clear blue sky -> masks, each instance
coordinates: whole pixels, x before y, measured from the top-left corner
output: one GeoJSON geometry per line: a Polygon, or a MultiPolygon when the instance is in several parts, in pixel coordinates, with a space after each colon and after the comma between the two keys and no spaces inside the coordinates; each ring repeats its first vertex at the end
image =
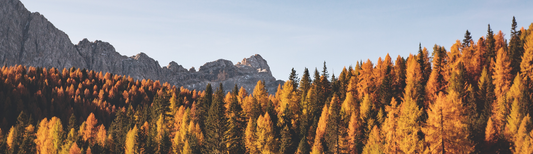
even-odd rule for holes
{"type": "Polygon", "coordinates": [[[375,61],[389,53],[394,59],[399,55],[404,57],[417,52],[419,43],[431,50],[434,44],[445,46],[448,51],[456,39],[462,39],[467,28],[476,41],[485,34],[489,23],[495,33],[500,30],[509,38],[512,16],[516,17],[519,27],[528,27],[533,21],[533,1],[496,0],[460,1],[379,1],[311,1],[295,0],[291,1],[273,0],[258,1],[246,0],[188,0],[184,1],[172,0],[160,0],[154,1],[137,0],[21,0],[31,12],[40,12],[57,27],[68,34],[74,44],[87,37],[90,41],[99,40],[111,43],[120,54],[130,56],[142,52],[159,61],[161,66],[166,66],[170,61],[174,61],[188,69],[193,66],[197,69],[206,62],[224,58],[236,63],[254,54],[261,54],[268,62],[275,77],[284,80],[288,78],[291,68],[295,68],[300,77],[306,66],[313,73],[315,66],[320,71],[325,60],[330,73],[338,75],[344,66],[355,65],[357,61],[369,59],[375,61]]]}

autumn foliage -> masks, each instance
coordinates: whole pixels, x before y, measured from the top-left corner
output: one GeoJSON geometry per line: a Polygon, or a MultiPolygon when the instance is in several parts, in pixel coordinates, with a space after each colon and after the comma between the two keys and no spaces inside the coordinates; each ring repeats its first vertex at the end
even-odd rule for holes
{"type": "Polygon", "coordinates": [[[533,153],[533,125],[531,119],[533,111],[533,24],[527,29],[517,30],[514,18],[510,41],[506,40],[503,32],[494,33],[489,27],[486,35],[474,41],[467,30],[463,41],[457,40],[449,50],[439,45],[434,45],[433,50],[419,46],[418,53],[393,59],[388,55],[375,61],[357,61],[355,66],[345,67],[338,76],[329,74],[325,62],[321,73],[316,68],[312,75],[306,67],[300,80],[294,69],[285,84],[279,86],[277,93],[268,93],[263,81],[258,81],[254,90],[249,92],[237,85],[208,85],[204,91],[191,90],[152,80],[135,80],[130,77],[75,68],[62,69],[15,66],[0,68],[0,153],[69,153],[73,154],[102,153],[315,153],[533,153]],[[222,91],[221,86],[234,86],[233,91],[222,91]]]}

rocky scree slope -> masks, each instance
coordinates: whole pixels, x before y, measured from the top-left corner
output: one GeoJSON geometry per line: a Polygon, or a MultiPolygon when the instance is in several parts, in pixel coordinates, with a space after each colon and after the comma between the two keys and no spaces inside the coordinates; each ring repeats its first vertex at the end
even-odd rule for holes
{"type": "Polygon", "coordinates": [[[207,63],[200,67],[198,71],[193,68],[187,70],[175,62],[170,62],[166,67],[161,67],[158,62],[143,53],[129,57],[118,54],[112,45],[106,42],[98,41],[91,42],[85,38],[74,46],[66,33],[58,29],[41,14],[29,12],[19,0],[0,0],[0,64],[7,66],[20,65],[40,67],[54,67],[60,69],[73,67],[122,75],[126,75],[138,80],[147,79],[157,80],[190,89],[204,90],[207,84],[211,83],[215,89],[222,82],[225,90],[229,91],[237,84],[244,87],[248,92],[252,92],[258,80],[265,81],[268,92],[272,94],[276,92],[278,84],[283,84],[282,80],[276,80],[272,75],[266,60],[257,54],[243,60],[234,65],[231,61],[221,59],[207,63]]]}

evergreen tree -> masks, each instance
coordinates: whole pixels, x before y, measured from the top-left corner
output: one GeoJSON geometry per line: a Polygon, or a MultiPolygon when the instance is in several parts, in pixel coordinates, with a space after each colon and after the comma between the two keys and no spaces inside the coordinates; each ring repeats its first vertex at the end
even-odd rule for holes
{"type": "Polygon", "coordinates": [[[435,45],[433,49],[433,57],[434,55],[433,62],[433,69],[430,76],[429,77],[427,84],[425,88],[425,102],[424,104],[426,108],[428,108],[430,103],[434,102],[438,93],[442,92],[447,88],[445,88],[447,84],[444,78],[445,77],[446,69],[446,60],[445,62],[446,53],[443,48],[436,45],[435,45]]]}
{"type": "Polygon", "coordinates": [[[244,153],[245,151],[244,138],[244,118],[241,106],[239,104],[238,100],[236,96],[236,93],[234,93],[235,96],[233,97],[229,104],[228,112],[229,118],[228,116],[226,126],[227,130],[224,134],[224,141],[226,144],[226,149],[228,153],[244,153]]]}
{"type": "Polygon", "coordinates": [[[469,47],[472,40],[472,38],[471,33],[467,30],[466,30],[463,41],[463,46],[465,46],[469,47]]]}
{"type": "Polygon", "coordinates": [[[215,94],[209,110],[205,125],[206,125],[205,132],[206,130],[206,142],[204,146],[204,153],[223,153],[225,150],[226,144],[224,141],[224,133],[226,130],[225,126],[226,120],[224,113],[225,109],[223,103],[224,94],[223,93],[223,87],[221,83],[215,94]]]}
{"type": "Polygon", "coordinates": [[[294,91],[296,91],[298,87],[299,80],[298,78],[298,74],[296,74],[296,69],[295,71],[293,67],[291,70],[291,72],[289,78],[290,82],[291,80],[294,88],[294,91]]]}
{"type": "Polygon", "coordinates": [[[485,39],[486,50],[485,59],[486,59],[485,63],[485,67],[490,67],[491,65],[490,66],[491,61],[497,61],[495,58],[496,56],[495,43],[494,35],[489,23],[489,25],[488,26],[486,40],[485,39]]]}
{"type": "Polygon", "coordinates": [[[340,127],[344,127],[342,124],[340,114],[340,103],[337,97],[335,96],[334,96],[329,104],[328,119],[327,118],[328,123],[326,127],[325,142],[326,142],[327,150],[328,153],[339,153],[339,140],[340,140],[339,136],[342,135],[339,131],[340,131],[340,127]]]}
{"type": "Polygon", "coordinates": [[[302,99],[303,98],[307,97],[305,96],[310,88],[311,84],[311,80],[309,72],[307,68],[305,68],[304,72],[301,79],[299,83],[299,87],[298,87],[302,95],[302,99]]]}
{"type": "Polygon", "coordinates": [[[517,23],[514,16],[513,15],[512,24],[511,33],[509,45],[509,56],[511,60],[511,65],[512,69],[511,74],[517,74],[520,70],[520,65],[522,60],[522,56],[524,53],[523,43],[520,39],[520,31],[518,31],[516,30],[517,26],[517,23]]]}

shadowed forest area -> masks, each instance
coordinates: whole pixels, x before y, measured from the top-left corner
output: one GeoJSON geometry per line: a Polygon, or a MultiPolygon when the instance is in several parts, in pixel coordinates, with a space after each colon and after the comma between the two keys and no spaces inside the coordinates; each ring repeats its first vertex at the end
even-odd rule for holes
{"type": "Polygon", "coordinates": [[[394,59],[388,54],[374,63],[370,60],[357,62],[356,66],[345,67],[338,76],[329,75],[325,62],[321,71],[315,69],[312,75],[306,67],[300,77],[294,69],[290,72],[289,79],[272,94],[268,93],[263,82],[259,81],[251,93],[236,85],[219,85],[215,90],[208,84],[205,91],[190,90],[151,80],[135,80],[130,77],[75,68],[63,69],[20,66],[2,67],[0,73],[0,153],[60,153],[64,154],[115,153],[253,153],[411,153],[533,153],[533,127],[531,117],[533,110],[533,23],[527,28],[517,29],[514,17],[508,41],[502,31],[496,33],[488,26],[487,34],[476,40],[468,32],[448,50],[444,46],[435,45],[430,49],[420,46],[418,53],[394,59]],[[223,86],[233,86],[233,91],[226,93],[222,90],[223,86]]]}

